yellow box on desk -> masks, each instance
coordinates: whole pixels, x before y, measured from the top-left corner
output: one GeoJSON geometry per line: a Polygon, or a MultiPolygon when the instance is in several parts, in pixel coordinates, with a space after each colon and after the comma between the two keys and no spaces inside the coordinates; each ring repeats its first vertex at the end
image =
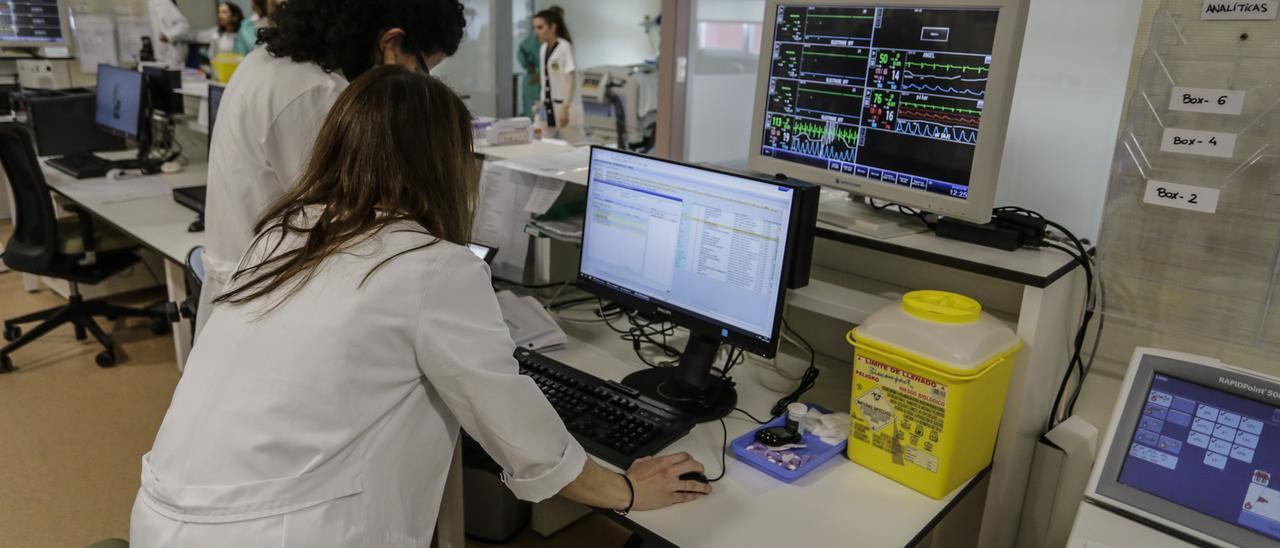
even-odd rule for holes
{"type": "Polygon", "coordinates": [[[937,291],[918,291],[906,294],[901,303],[882,308],[846,336],[855,349],[849,457],[853,461],[937,500],[943,497],[990,464],[1015,356],[1023,345],[1014,332],[999,321],[982,311],[979,302],[961,295],[937,291]]]}

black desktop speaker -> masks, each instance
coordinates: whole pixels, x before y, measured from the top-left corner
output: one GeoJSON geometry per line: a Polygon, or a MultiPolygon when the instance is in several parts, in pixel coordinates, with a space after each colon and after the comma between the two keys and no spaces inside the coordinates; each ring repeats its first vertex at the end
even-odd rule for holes
{"type": "Polygon", "coordinates": [[[793,252],[794,253],[787,283],[788,289],[797,289],[805,287],[809,284],[813,260],[816,225],[818,220],[821,186],[810,184],[800,184],[795,180],[788,181],[795,186],[798,193],[797,198],[800,208],[797,226],[801,230],[795,235],[797,239],[793,252]]]}
{"type": "Polygon", "coordinates": [[[127,145],[125,139],[113,136],[97,128],[94,119],[96,104],[95,92],[90,89],[70,89],[66,90],[26,90],[14,100],[17,119],[24,122],[33,130],[37,152],[39,156],[63,156],[84,153],[125,150],[127,145]]]}

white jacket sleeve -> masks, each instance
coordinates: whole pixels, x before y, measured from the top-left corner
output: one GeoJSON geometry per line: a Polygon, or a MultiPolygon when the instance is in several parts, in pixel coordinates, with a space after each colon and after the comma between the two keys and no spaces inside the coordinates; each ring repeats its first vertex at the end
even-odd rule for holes
{"type": "Polygon", "coordinates": [[[262,146],[271,170],[276,176],[283,190],[290,189],[301,175],[309,159],[317,136],[329,111],[341,94],[341,90],[315,86],[295,98],[278,113],[262,146]]]}
{"type": "Polygon", "coordinates": [[[417,361],[426,378],[464,428],[504,469],[504,481],[518,498],[537,502],[558,493],[582,472],[587,457],[582,447],[567,431],[562,421],[532,380],[519,374],[513,355],[515,349],[492,288],[488,265],[461,249],[449,249],[427,276],[433,277],[432,292],[424,296],[420,316],[417,361]]]}

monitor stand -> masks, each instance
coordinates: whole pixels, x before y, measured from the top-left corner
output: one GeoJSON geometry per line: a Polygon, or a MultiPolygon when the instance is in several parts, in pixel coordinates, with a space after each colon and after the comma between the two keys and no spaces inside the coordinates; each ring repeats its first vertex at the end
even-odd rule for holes
{"type": "Polygon", "coordinates": [[[878,210],[848,192],[836,190],[823,190],[818,216],[820,221],[863,235],[879,239],[886,239],[913,234],[926,232],[930,230],[919,220],[890,209],[878,210]]]}
{"type": "Polygon", "coordinates": [[[732,412],[737,402],[737,395],[732,380],[723,378],[712,370],[717,358],[720,343],[718,339],[691,331],[690,339],[682,353],[679,365],[675,367],[653,368],[633,373],[623,379],[622,384],[635,389],[642,394],[686,413],[700,423],[720,419],[732,412]]]}

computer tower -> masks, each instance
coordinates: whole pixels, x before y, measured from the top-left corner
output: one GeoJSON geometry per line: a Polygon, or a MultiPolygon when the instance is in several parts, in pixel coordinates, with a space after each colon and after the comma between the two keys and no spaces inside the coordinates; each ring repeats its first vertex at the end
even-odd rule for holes
{"type": "Polygon", "coordinates": [[[17,119],[24,122],[33,130],[37,152],[40,156],[61,156],[94,152],[126,150],[126,140],[109,134],[97,128],[94,119],[96,105],[95,92],[91,89],[78,88],[66,90],[26,90],[14,100],[17,119]]]}

